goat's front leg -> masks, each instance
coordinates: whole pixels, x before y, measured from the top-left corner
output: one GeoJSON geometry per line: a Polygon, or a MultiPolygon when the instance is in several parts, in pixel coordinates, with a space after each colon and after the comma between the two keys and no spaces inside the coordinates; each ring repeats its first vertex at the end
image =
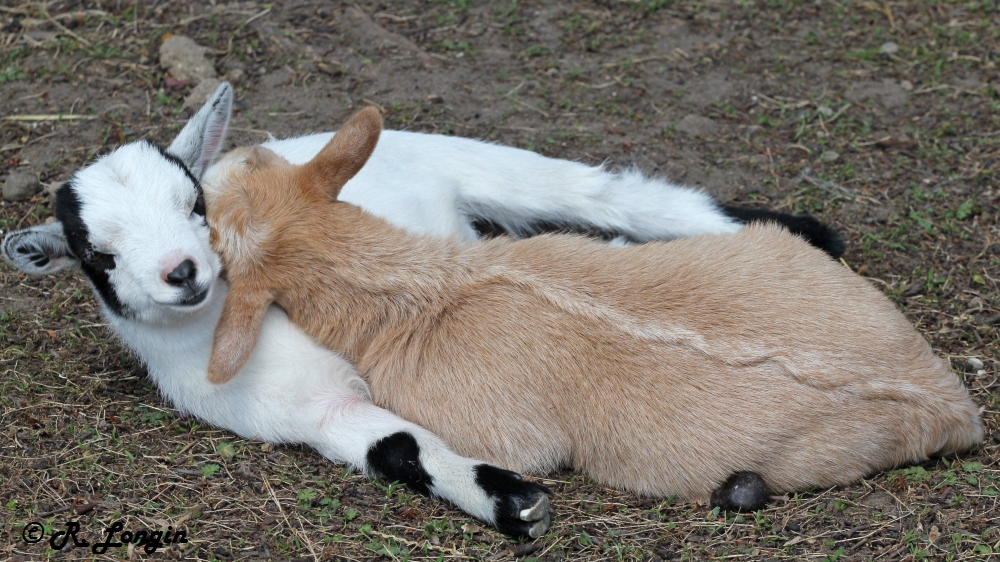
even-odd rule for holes
{"type": "Polygon", "coordinates": [[[347,462],[367,474],[406,484],[416,491],[448,500],[470,515],[492,525],[507,535],[538,537],[548,529],[550,521],[548,491],[544,486],[524,480],[519,474],[455,454],[434,434],[387,411],[376,406],[357,393],[338,388],[326,390],[310,398],[308,408],[315,409],[320,421],[317,434],[310,444],[326,457],[337,462],[347,462]]]}

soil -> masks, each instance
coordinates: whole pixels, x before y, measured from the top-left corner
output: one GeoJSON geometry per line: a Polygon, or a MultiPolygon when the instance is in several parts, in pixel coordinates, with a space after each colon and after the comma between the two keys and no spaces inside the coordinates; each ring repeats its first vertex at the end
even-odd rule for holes
{"type": "MultiPolygon", "coordinates": [[[[59,2],[0,4],[0,183],[15,172],[30,172],[51,190],[81,166],[122,143],[146,137],[168,144],[192,110],[181,107],[192,85],[170,79],[158,65],[159,44],[168,34],[185,35],[208,48],[219,76],[238,76],[231,145],[334,129],[362,105],[379,105],[390,127],[478,138],[614,168],[631,166],[709,191],[723,202],[813,214],[841,231],[849,241],[844,263],[882,289],[954,367],[983,409],[986,439],[977,451],[873,476],[853,485],[783,497],[756,514],[733,515],[676,500],[641,498],[595,485],[579,474],[561,473],[539,479],[553,491],[554,526],[536,542],[511,541],[442,502],[334,466],[309,449],[250,442],[178,414],[153,389],[141,364],[112,339],[86,283],[74,272],[32,279],[0,264],[0,499],[0,558],[85,558],[402,560],[407,559],[670,560],[674,559],[985,560],[1000,552],[1000,352],[1000,186],[1000,14],[995,1],[617,0],[421,0],[333,2],[59,2]],[[115,547],[100,556],[83,547],[49,548],[48,536],[75,520],[92,544],[117,519],[128,529],[184,527],[189,540],[147,556],[140,548],[115,547]],[[21,535],[33,520],[45,525],[46,541],[27,545],[21,535]]],[[[25,201],[0,203],[0,227],[4,232],[43,222],[53,213],[48,189],[25,201]]]]}

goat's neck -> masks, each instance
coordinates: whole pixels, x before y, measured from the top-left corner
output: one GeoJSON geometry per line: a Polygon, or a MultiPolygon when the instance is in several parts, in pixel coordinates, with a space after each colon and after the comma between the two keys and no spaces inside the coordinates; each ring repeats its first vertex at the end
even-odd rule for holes
{"type": "Polygon", "coordinates": [[[172,316],[158,321],[138,320],[121,317],[106,311],[105,315],[117,337],[147,365],[150,376],[161,390],[182,411],[199,412],[198,404],[202,397],[212,394],[212,388],[206,381],[205,375],[212,346],[213,332],[220,316],[228,291],[228,284],[216,278],[209,300],[196,311],[189,314],[172,316]]]}
{"type": "Polygon", "coordinates": [[[362,365],[369,348],[381,338],[419,319],[438,314],[455,286],[469,279],[475,269],[471,262],[478,259],[463,250],[464,243],[410,234],[356,208],[345,205],[336,214],[312,225],[302,225],[309,232],[307,245],[279,244],[287,259],[283,259],[281,288],[275,301],[287,311],[291,320],[327,346],[346,355],[355,364],[362,365]]]}

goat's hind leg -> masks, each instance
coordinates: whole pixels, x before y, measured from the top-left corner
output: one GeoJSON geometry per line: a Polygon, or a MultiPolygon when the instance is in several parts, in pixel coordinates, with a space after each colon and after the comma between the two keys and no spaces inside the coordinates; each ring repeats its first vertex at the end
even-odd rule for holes
{"type": "Polygon", "coordinates": [[[434,434],[370,403],[366,399],[347,389],[324,390],[310,401],[309,407],[320,409],[316,413],[322,421],[310,444],[332,461],[349,463],[364,473],[403,483],[419,492],[448,500],[467,513],[494,526],[506,535],[537,537],[547,531],[550,521],[548,491],[544,486],[524,480],[519,474],[455,454],[434,434]]]}

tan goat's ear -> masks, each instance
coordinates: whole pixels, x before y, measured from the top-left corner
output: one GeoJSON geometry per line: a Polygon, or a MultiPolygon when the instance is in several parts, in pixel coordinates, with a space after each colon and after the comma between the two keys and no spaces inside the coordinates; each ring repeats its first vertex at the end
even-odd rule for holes
{"type": "Polygon", "coordinates": [[[249,289],[236,284],[232,284],[219,322],[215,331],[212,353],[208,369],[208,380],[214,384],[223,384],[235,377],[246,364],[250,357],[260,334],[264,317],[269,306],[274,299],[274,293],[264,289],[249,289]]]}
{"type": "Polygon", "coordinates": [[[379,138],[382,126],[382,117],[376,108],[369,106],[355,114],[334,136],[322,150],[309,162],[303,166],[300,173],[305,174],[305,179],[311,181],[321,189],[325,190],[331,199],[336,199],[341,189],[364,165],[374,150],[379,138]]]}

